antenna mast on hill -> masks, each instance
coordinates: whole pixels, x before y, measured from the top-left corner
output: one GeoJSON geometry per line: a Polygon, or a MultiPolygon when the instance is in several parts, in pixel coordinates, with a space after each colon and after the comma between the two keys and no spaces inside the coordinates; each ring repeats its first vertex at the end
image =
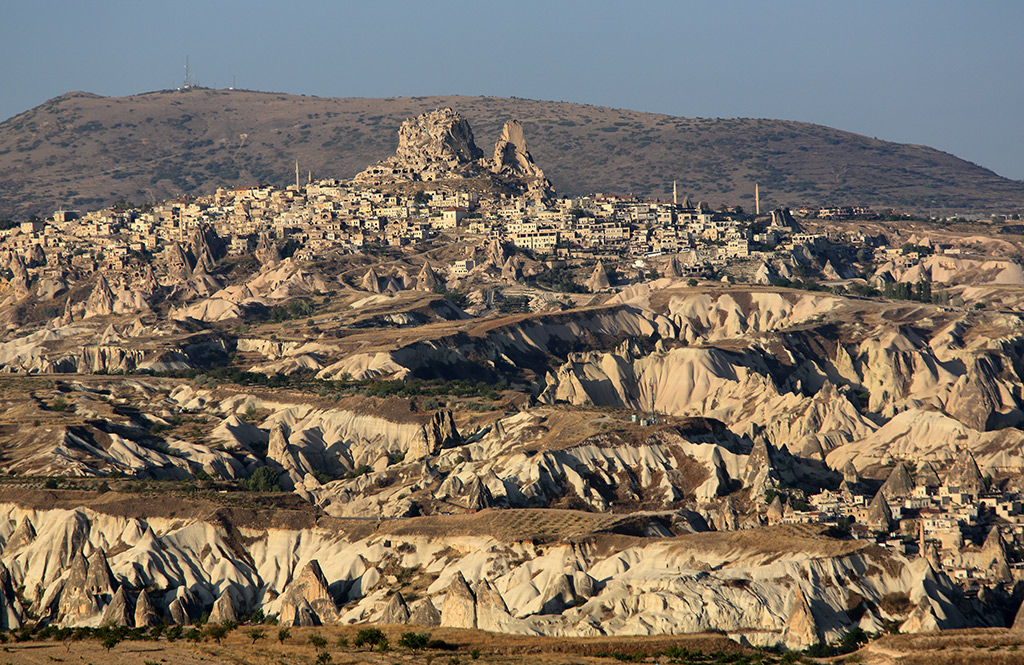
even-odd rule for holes
{"type": "Polygon", "coordinates": [[[187,89],[191,87],[191,81],[189,60],[189,56],[186,54],[185,73],[184,88],[187,89]]]}

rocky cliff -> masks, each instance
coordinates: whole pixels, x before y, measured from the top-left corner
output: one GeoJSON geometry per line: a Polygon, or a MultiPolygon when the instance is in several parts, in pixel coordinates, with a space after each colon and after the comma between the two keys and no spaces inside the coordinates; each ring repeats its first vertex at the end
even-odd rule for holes
{"type": "Polygon", "coordinates": [[[926,621],[917,621],[922,627],[955,627],[983,621],[977,608],[959,598],[951,584],[921,561],[913,563],[866,545],[827,540],[806,529],[766,534],[705,534],[667,539],[593,535],[567,540],[555,537],[537,545],[530,533],[552,519],[568,527],[586,514],[540,511],[524,512],[518,539],[489,535],[512,514],[487,512],[452,523],[445,538],[436,538],[437,523],[427,518],[379,525],[372,534],[364,526],[339,524],[305,528],[263,527],[220,519],[219,526],[202,520],[158,517],[132,518],[92,509],[42,509],[3,504],[6,521],[0,527],[6,582],[2,586],[7,627],[16,627],[32,617],[45,617],[60,625],[96,625],[103,621],[140,626],[158,617],[171,623],[188,623],[210,608],[220,616],[260,609],[287,625],[316,625],[339,622],[404,621],[558,636],[677,634],[722,630],[742,641],[760,645],[805,646],[812,634],[832,639],[854,625],[874,632],[893,617],[877,607],[885,593],[907,593],[926,621]],[[422,585],[422,598],[409,611],[392,596],[400,570],[405,584],[422,585]],[[14,537],[29,528],[36,534],[29,542],[14,537]]]}
{"type": "Polygon", "coordinates": [[[379,185],[418,181],[433,181],[463,178],[482,178],[496,186],[524,193],[536,199],[547,198],[553,194],[551,185],[528,152],[521,124],[515,120],[508,120],[495,146],[493,159],[489,162],[483,158],[483,152],[476,146],[470,124],[453,108],[444,108],[422,114],[403,123],[399,131],[399,142],[394,156],[378,162],[356,175],[355,182],[366,185],[379,185]]]}

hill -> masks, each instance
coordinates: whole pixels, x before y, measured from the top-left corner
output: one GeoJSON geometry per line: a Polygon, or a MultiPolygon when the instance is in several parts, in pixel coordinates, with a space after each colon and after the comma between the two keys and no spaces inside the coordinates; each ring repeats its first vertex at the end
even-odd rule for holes
{"type": "Polygon", "coordinates": [[[521,119],[532,154],[561,194],[604,192],[667,198],[676,179],[681,191],[715,206],[727,203],[753,207],[754,182],[761,184],[762,205],[864,204],[922,211],[1014,210],[1024,205],[1024,182],[1010,180],[954,156],[927,147],[892,143],[808,123],[778,120],[686,118],[585,105],[511,98],[443,96],[377,99],[312,97],[238,90],[189,89],[115,98],[80,92],[64,94],[0,124],[0,217],[22,218],[32,213],[48,214],[61,205],[90,209],[124,199],[137,202],[213,192],[216,188],[265,182],[281,185],[293,182],[296,159],[304,177],[310,169],[315,177],[350,177],[368,165],[393,153],[401,121],[427,110],[451,105],[470,121],[479,145],[490,146],[509,117],[521,119]]]}

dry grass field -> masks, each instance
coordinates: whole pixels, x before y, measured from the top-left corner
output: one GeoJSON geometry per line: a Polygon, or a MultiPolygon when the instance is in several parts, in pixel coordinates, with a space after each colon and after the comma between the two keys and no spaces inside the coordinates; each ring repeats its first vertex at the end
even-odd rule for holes
{"type": "Polygon", "coordinates": [[[744,647],[720,635],[703,635],[672,637],[586,638],[580,639],[547,638],[496,634],[460,629],[429,629],[430,638],[444,643],[444,648],[409,649],[398,646],[402,634],[411,631],[411,626],[382,627],[390,648],[384,652],[366,647],[352,646],[359,629],[351,626],[288,629],[290,635],[279,643],[277,626],[262,626],[265,637],[253,641],[248,635],[253,628],[244,625],[233,631],[219,643],[208,638],[196,643],[183,639],[169,642],[165,639],[121,642],[108,651],[97,641],[84,641],[65,644],[57,641],[9,643],[0,648],[0,664],[49,665],[56,663],[96,665],[148,665],[153,663],[227,665],[315,665],[320,656],[320,663],[386,665],[468,665],[475,663],[495,665],[540,664],[563,665],[630,661],[670,649],[684,649],[694,653],[694,662],[774,663],[779,656],[744,647]],[[310,641],[312,635],[321,636],[327,643],[319,653],[310,641]],[[322,652],[330,654],[330,659],[317,655],[322,652]],[[339,639],[348,642],[345,646],[339,645],[339,639]]]}

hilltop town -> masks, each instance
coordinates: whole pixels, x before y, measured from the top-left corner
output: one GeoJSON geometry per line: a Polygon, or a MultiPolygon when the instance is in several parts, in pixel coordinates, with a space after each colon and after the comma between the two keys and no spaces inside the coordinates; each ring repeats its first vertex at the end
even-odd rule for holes
{"type": "MultiPolygon", "coordinates": [[[[285,253],[301,261],[386,248],[400,250],[448,243],[454,239],[467,245],[469,255],[499,244],[522,253],[509,264],[495,266],[507,282],[521,281],[524,256],[543,262],[570,292],[586,287],[608,288],[608,269],[624,284],[647,280],[652,276],[719,278],[758,284],[824,283],[841,292],[871,294],[900,283],[931,283],[931,271],[959,273],[992,268],[992,259],[1017,259],[958,237],[942,242],[902,231],[822,223],[845,219],[876,220],[881,216],[862,206],[747,212],[740,206],[715,210],[673,190],[673,201],[647,201],[610,194],[558,199],[527,150],[521,126],[513,121],[507,124],[492,160],[482,160],[467,124],[453,144],[401,137],[398,155],[383,168],[374,165],[351,181],[332,179],[302,182],[296,165],[296,183],[282,190],[266,185],[217,190],[214,195],[140,206],[125,203],[90,213],[60,210],[47,220],[34,219],[9,228],[2,239],[10,263],[26,256],[31,276],[61,282],[68,265],[80,276],[100,271],[113,275],[140,269],[151,260],[186,278],[196,263],[209,273],[216,263],[209,245],[217,245],[218,256],[239,257],[253,253],[264,262],[285,253]],[[504,188],[480,181],[479,174],[461,172],[470,167],[505,178],[504,188]],[[530,180],[528,184],[508,189],[508,182],[530,180]],[[425,146],[424,157],[409,160],[425,146]]],[[[432,267],[457,280],[468,277],[479,262],[468,257],[432,267]]],[[[418,120],[440,126],[464,121],[448,108],[418,120]]],[[[1001,262],[1002,283],[1015,283],[1016,266],[1001,262]]],[[[1012,220],[994,218],[995,229],[1013,233],[1012,220]]],[[[531,260],[532,268],[543,281],[543,269],[531,260]]],[[[400,278],[391,288],[404,288],[400,278]]]]}

